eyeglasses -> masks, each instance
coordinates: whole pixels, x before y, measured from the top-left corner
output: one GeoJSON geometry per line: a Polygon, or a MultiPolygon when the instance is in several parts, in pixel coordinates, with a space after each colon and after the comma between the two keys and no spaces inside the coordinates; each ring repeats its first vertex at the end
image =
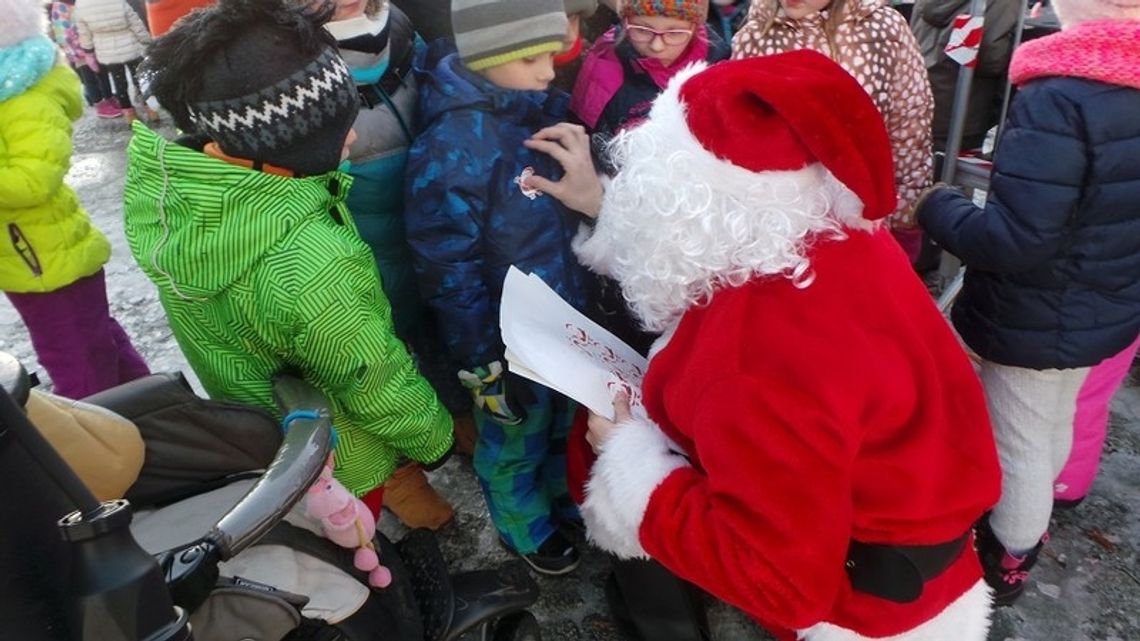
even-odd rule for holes
{"type": "Polygon", "coordinates": [[[638,25],[632,25],[627,23],[625,26],[626,33],[631,41],[640,44],[649,44],[659,37],[665,45],[672,46],[677,46],[687,43],[693,35],[692,29],[675,29],[659,31],[652,28],[638,25]]]}

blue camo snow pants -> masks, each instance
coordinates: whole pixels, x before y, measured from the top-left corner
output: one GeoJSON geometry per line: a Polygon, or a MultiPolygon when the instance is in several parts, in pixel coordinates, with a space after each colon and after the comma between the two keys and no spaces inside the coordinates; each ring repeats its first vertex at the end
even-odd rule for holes
{"type": "Polygon", "coordinates": [[[566,476],[566,445],[577,404],[558,393],[524,379],[513,379],[512,384],[529,386],[529,390],[521,396],[533,398],[532,402],[525,404],[526,420],[519,425],[505,426],[493,421],[483,410],[475,409],[478,436],[473,463],[494,525],[506,544],[521,554],[531,554],[555,531],[561,521],[578,519],[577,509],[569,497],[566,476]]]}

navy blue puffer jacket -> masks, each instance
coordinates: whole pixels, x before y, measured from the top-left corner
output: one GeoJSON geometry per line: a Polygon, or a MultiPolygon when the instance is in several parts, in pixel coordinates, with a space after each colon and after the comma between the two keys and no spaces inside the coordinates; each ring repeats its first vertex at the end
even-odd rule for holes
{"type": "Polygon", "coordinates": [[[1028,82],[1015,99],[995,163],[989,199],[984,209],[977,208],[964,195],[952,190],[938,190],[919,208],[919,221],[936,242],[962,259],[968,268],[964,290],[953,310],[953,322],[967,344],[985,359],[1005,365],[1037,369],[1088,367],[1126,348],[1140,333],[1140,90],[1083,79],[1052,77],[1028,82]]]}
{"type": "Polygon", "coordinates": [[[562,168],[548,156],[522,146],[535,131],[564,120],[569,99],[561,92],[514,91],[501,89],[465,68],[443,40],[434,42],[418,65],[420,131],[410,150],[406,178],[406,224],[422,296],[435,311],[455,366],[468,370],[504,357],[499,327],[499,308],[504,278],[511,264],[537,275],[575,308],[585,309],[584,272],[570,246],[580,218],[549,195],[526,195],[515,180],[529,167],[536,174],[558,181],[562,168]]]}

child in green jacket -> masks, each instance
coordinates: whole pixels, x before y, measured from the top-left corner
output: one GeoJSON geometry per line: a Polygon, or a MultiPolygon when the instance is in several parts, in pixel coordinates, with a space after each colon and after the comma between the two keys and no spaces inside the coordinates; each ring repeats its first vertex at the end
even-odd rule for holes
{"type": "Polygon", "coordinates": [[[127,239],[138,263],[156,284],[176,339],[209,394],[272,409],[271,379],[284,369],[298,373],[329,397],[337,430],[336,475],[357,496],[369,495],[392,475],[401,456],[430,465],[441,460],[452,448],[451,420],[395,335],[389,304],[381,289],[373,256],[360,238],[344,202],[351,179],[337,170],[356,134],[350,129],[358,108],[358,94],[331,37],[319,27],[330,14],[328,7],[313,9],[297,3],[286,6],[270,0],[224,0],[185,19],[153,46],[149,59],[153,93],[172,114],[180,128],[200,133],[172,144],[136,122],[130,145],[125,207],[127,239]]]}

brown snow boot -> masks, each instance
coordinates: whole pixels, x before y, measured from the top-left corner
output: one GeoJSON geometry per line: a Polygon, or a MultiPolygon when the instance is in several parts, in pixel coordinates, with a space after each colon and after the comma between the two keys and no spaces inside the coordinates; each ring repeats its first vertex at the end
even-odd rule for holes
{"type": "Polygon", "coordinates": [[[453,415],[453,427],[455,447],[455,451],[467,457],[473,457],[478,436],[474,417],[469,413],[463,413],[465,414],[453,415]]]}
{"type": "Polygon", "coordinates": [[[412,463],[397,469],[384,486],[384,504],[402,523],[410,528],[426,528],[432,530],[438,530],[452,521],[454,517],[453,507],[430,485],[422,468],[417,464],[412,463]]]}

